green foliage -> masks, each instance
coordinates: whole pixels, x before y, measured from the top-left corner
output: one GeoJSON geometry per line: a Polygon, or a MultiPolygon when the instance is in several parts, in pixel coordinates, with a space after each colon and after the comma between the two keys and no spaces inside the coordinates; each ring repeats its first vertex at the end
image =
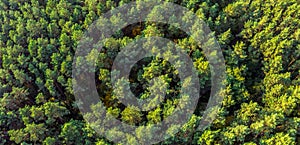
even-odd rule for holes
{"type": "Polygon", "coordinates": [[[83,144],[84,142],[84,136],[82,136],[83,134],[84,125],[83,122],[76,120],[71,120],[71,121],[66,123],[63,125],[61,133],[60,132],[60,137],[63,138],[64,142],[64,143],[79,144],[83,144]]]}
{"type": "Polygon", "coordinates": [[[141,116],[142,118],[142,115],[139,110],[139,109],[135,107],[129,107],[131,106],[127,107],[123,110],[125,111],[122,111],[121,116],[122,114],[122,120],[127,123],[133,125],[138,123],[142,120],[141,116]]]}
{"type": "Polygon", "coordinates": [[[47,137],[43,142],[43,144],[48,145],[55,145],[56,141],[56,139],[51,137],[47,137]]]}
{"type": "MultiPolygon", "coordinates": [[[[103,104],[95,103],[90,107],[93,114],[81,114],[75,101],[72,83],[72,64],[78,42],[90,25],[102,14],[116,7],[130,2],[130,0],[107,1],[91,0],[80,1],[52,0],[43,1],[25,0],[20,1],[12,0],[1,0],[0,6],[0,144],[43,144],[47,145],[66,144],[97,144],[102,145],[113,144],[92,129],[102,124],[105,120],[94,119],[109,115],[131,125],[142,125],[135,130],[137,137],[125,134],[116,128],[109,130],[108,134],[113,137],[121,136],[131,144],[136,144],[154,137],[155,131],[150,129],[151,125],[156,124],[173,114],[177,106],[183,107],[190,104],[179,104],[180,87],[190,85],[190,80],[179,80],[178,71],[166,60],[160,58],[178,57],[170,51],[164,54],[141,60],[132,68],[129,80],[130,84],[130,89],[138,98],[145,99],[149,98],[151,92],[166,91],[166,96],[159,105],[148,111],[141,111],[133,106],[125,106],[118,100],[115,91],[121,92],[122,87],[112,91],[111,76],[111,69],[113,62],[119,51],[129,43],[141,38],[154,36],[165,37],[179,45],[191,58],[199,76],[201,91],[201,97],[196,109],[188,122],[182,126],[174,125],[167,129],[167,134],[172,136],[159,144],[241,144],[248,145],[263,144],[267,145],[294,144],[299,144],[300,140],[300,15],[300,6],[299,1],[249,0],[220,1],[212,0],[167,0],[185,7],[193,12],[208,24],[221,47],[226,63],[226,71],[227,77],[224,81],[226,87],[221,93],[223,99],[222,106],[212,124],[202,131],[196,129],[209,99],[211,88],[211,78],[210,65],[202,49],[201,45],[175,26],[158,23],[152,21],[133,24],[117,32],[114,37],[107,40],[99,55],[94,50],[88,55],[88,62],[98,61],[96,70],[89,70],[97,75],[95,80],[100,98],[103,104]],[[83,115],[94,123],[88,124],[83,121],[83,115]],[[106,107],[108,112],[100,112],[100,107],[106,107]]],[[[164,18],[164,12],[155,7],[147,16],[147,20],[164,18]]],[[[118,14],[109,19],[113,25],[123,24],[124,20],[118,14]]],[[[159,52],[159,48],[153,47],[153,42],[148,42],[144,45],[153,52],[159,52]]],[[[186,17],[178,18],[175,13],[169,21],[180,19],[189,24],[190,19],[186,17]]],[[[152,108],[161,96],[156,96],[146,107],[152,108]]],[[[202,34],[201,26],[195,25],[192,31],[202,34]]],[[[137,9],[140,5],[128,11],[129,14],[137,9]]],[[[215,57],[217,52],[210,52],[210,56],[215,57]]],[[[78,58],[77,62],[82,63],[82,59],[78,58]]],[[[190,99],[185,94],[184,99],[190,99]]],[[[178,61],[178,65],[184,65],[178,61]]]]}

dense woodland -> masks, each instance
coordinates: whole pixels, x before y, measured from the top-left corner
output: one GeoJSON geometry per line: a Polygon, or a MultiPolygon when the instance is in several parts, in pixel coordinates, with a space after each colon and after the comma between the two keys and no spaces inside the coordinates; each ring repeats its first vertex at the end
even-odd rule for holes
{"type": "MultiPolygon", "coordinates": [[[[165,83],[170,84],[169,91],[163,104],[148,112],[141,112],[130,106],[126,107],[118,102],[109,83],[111,65],[119,50],[130,42],[141,37],[158,36],[167,38],[184,48],[192,59],[199,74],[201,93],[201,98],[191,119],[182,127],[180,131],[158,144],[238,144],[253,145],[257,144],[270,145],[285,145],[300,144],[300,3],[295,0],[190,0],[167,0],[185,7],[192,11],[209,25],[220,45],[225,58],[227,78],[224,82],[226,88],[221,92],[224,99],[216,119],[203,131],[196,130],[209,97],[211,85],[209,64],[201,49],[187,34],[169,25],[151,22],[145,22],[131,25],[121,30],[118,35],[109,39],[99,56],[95,78],[100,99],[104,102],[108,112],[120,120],[129,124],[144,125],[160,122],[174,110],[174,106],[178,105],[178,78],[170,63],[154,57],[141,60],[131,71],[131,89],[139,98],[147,98],[148,91],[143,86],[147,81],[155,76],[162,76],[165,83]]],[[[129,0],[84,0],[0,0],[0,144],[43,144],[47,145],[66,144],[114,144],[92,128],[92,124],[86,123],[78,108],[74,95],[72,84],[72,68],[73,58],[79,41],[88,27],[104,13],[114,8],[129,2],[129,0]]],[[[148,130],[138,130],[141,136],[124,138],[131,144],[136,144],[148,130]]],[[[154,16],[159,13],[154,8],[150,15],[154,16]]],[[[115,18],[114,23],[120,23],[122,18],[115,18]]],[[[97,112],[97,104],[90,109],[97,112]]]]}

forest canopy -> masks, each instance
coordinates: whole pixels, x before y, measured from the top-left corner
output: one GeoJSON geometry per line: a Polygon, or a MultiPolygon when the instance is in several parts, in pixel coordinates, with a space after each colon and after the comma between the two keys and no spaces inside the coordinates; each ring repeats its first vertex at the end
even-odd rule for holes
{"type": "MultiPolygon", "coordinates": [[[[221,107],[218,111],[216,119],[204,130],[197,130],[198,126],[210,97],[211,89],[211,68],[203,50],[188,34],[172,25],[148,21],[132,24],[116,32],[114,36],[108,39],[95,59],[91,53],[89,59],[97,61],[95,72],[95,81],[99,98],[107,109],[107,113],[121,121],[130,125],[143,126],[135,130],[137,136],[128,135],[121,140],[130,144],[138,144],[144,141],[143,137],[154,133],[148,127],[162,121],[173,113],[176,106],[183,106],[188,104],[180,104],[180,88],[190,82],[181,82],[177,71],[171,63],[158,57],[147,57],[137,62],[131,69],[129,78],[130,89],[136,97],[147,100],[151,91],[162,90],[167,90],[165,97],[160,105],[149,111],[142,111],[133,106],[127,106],[118,101],[119,96],[114,93],[111,81],[111,71],[114,60],[123,47],[137,39],[155,36],[164,37],[177,44],[190,56],[199,79],[200,99],[193,114],[177,133],[172,133],[178,126],[171,126],[168,131],[170,137],[157,144],[240,144],[251,145],[300,144],[300,138],[300,3],[296,0],[285,1],[263,0],[166,0],[184,7],[193,12],[208,25],[221,48],[226,63],[226,78],[223,82],[225,87],[221,92],[223,99],[221,107]],[[148,81],[156,77],[160,80],[150,86],[148,81]]],[[[72,67],[75,54],[79,42],[91,24],[106,12],[130,2],[129,0],[43,0],[0,0],[0,7],[0,144],[43,144],[47,145],[66,144],[115,144],[92,128],[100,124],[101,120],[96,120],[92,123],[87,123],[84,118],[95,119],[91,114],[83,114],[79,109],[80,105],[74,97],[72,67]]],[[[156,17],[162,13],[156,9],[152,9],[147,17],[156,17]]],[[[99,113],[100,104],[92,104],[89,111],[99,113]]],[[[110,136],[117,136],[123,133],[112,129],[108,132],[110,136]]],[[[111,21],[115,24],[123,23],[122,18],[116,16],[111,21]]],[[[186,22],[186,18],[177,18],[186,22]]],[[[173,54],[164,54],[168,57],[173,54]]],[[[155,47],[151,51],[157,51],[155,47]]],[[[145,45],[151,46],[151,43],[145,45]]]]}

